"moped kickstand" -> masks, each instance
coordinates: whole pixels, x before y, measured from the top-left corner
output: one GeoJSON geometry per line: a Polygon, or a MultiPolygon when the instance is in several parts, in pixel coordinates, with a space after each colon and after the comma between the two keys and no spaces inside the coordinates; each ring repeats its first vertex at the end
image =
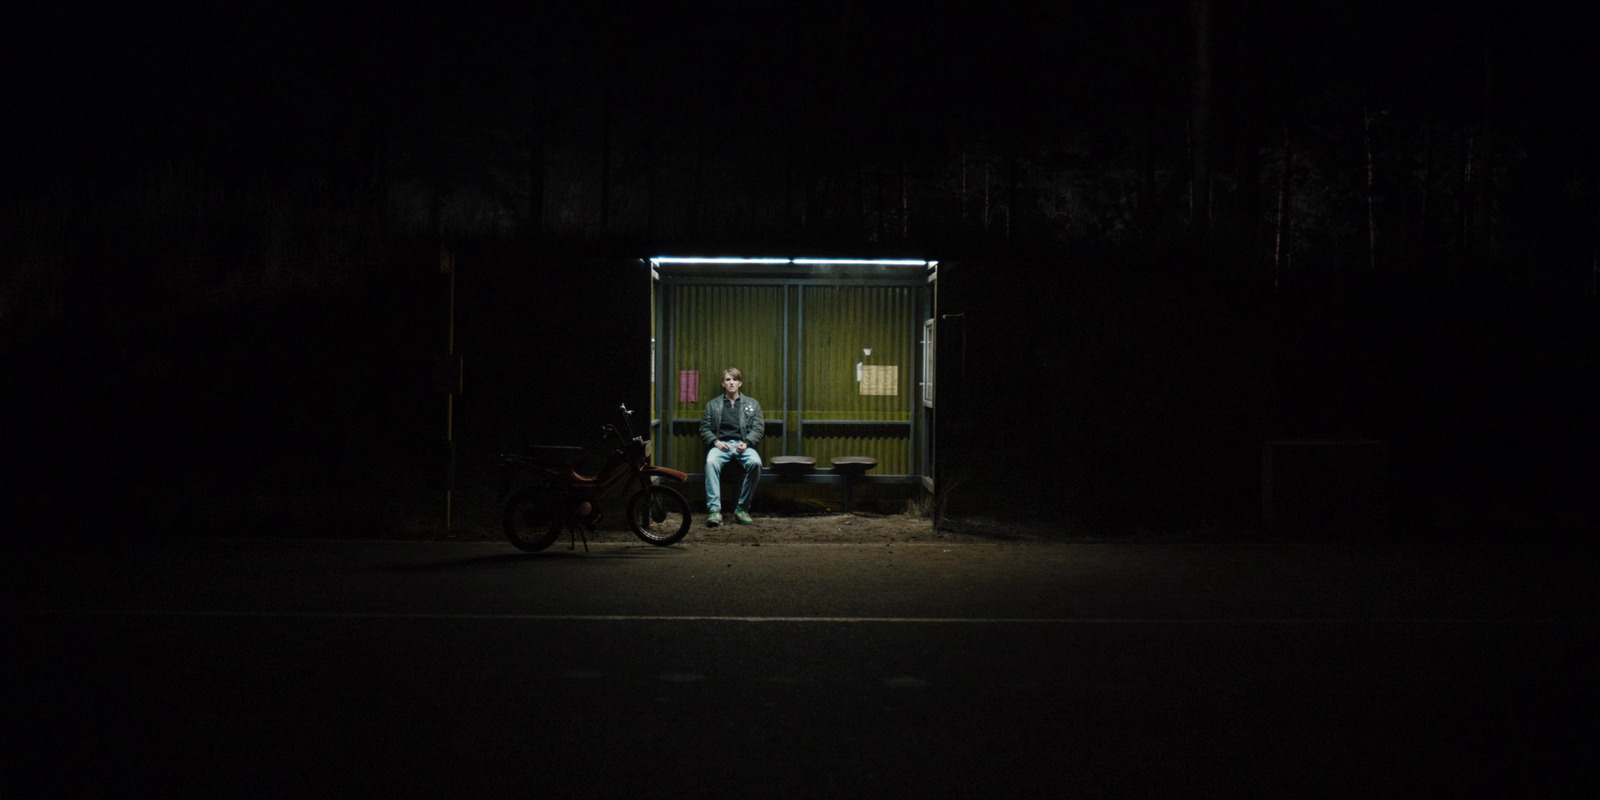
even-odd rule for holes
{"type": "Polygon", "coordinates": [[[585,553],[589,553],[589,547],[587,539],[587,532],[583,529],[593,530],[592,526],[574,525],[569,525],[569,550],[575,550],[576,538],[581,535],[585,549],[585,553]]]}

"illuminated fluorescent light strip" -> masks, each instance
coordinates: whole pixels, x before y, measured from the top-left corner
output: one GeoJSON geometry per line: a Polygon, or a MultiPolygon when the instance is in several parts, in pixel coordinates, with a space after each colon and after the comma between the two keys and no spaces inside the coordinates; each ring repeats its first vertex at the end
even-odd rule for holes
{"type": "Polygon", "coordinates": [[[714,257],[655,257],[650,260],[657,264],[784,264],[791,263],[791,259],[783,258],[714,257]]]}
{"type": "Polygon", "coordinates": [[[764,265],[791,264],[802,265],[840,265],[921,266],[934,267],[938,262],[915,259],[884,259],[782,258],[722,257],[690,257],[660,256],[649,259],[653,265],[676,264],[707,264],[764,265]]]}
{"type": "Polygon", "coordinates": [[[895,266],[925,266],[927,262],[920,260],[898,259],[840,259],[818,258],[795,258],[792,263],[799,264],[826,265],[872,265],[895,266]]]}

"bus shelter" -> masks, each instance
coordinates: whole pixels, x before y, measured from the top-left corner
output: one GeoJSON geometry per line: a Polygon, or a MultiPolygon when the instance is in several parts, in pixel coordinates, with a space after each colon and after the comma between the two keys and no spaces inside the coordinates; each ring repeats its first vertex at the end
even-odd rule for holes
{"type": "Polygon", "coordinates": [[[926,504],[934,488],[935,335],[938,262],[912,259],[662,257],[649,258],[652,315],[651,434],[656,463],[689,473],[691,483],[703,484],[705,447],[697,432],[706,403],[720,394],[723,369],[736,366],[743,373],[745,393],[761,402],[766,418],[765,438],[759,449],[767,465],[762,484],[863,484],[861,491],[901,492],[926,504]]]}

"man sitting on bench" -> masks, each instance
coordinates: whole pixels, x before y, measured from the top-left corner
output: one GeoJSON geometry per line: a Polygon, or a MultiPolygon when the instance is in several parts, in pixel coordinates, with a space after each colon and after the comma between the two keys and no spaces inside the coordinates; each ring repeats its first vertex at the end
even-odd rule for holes
{"type": "Polygon", "coordinates": [[[762,460],[755,448],[764,434],[764,419],[760,402],[741,393],[742,373],[738,368],[729,368],[723,371],[722,382],[724,394],[707,403],[700,427],[700,435],[708,447],[705,469],[705,487],[708,515],[706,522],[708,527],[716,527],[722,523],[720,478],[722,467],[730,460],[738,461],[744,470],[742,487],[733,514],[735,521],[746,524],[753,522],[748,510],[760,476],[762,460]]]}

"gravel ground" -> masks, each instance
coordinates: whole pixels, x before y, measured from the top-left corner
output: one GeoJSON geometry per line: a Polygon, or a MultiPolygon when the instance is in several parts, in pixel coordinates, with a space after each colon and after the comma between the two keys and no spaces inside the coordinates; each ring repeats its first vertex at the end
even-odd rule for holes
{"type": "MultiPolygon", "coordinates": [[[[753,525],[738,524],[728,515],[720,527],[706,527],[704,508],[695,507],[693,524],[684,541],[688,543],[722,543],[754,546],[784,543],[880,543],[903,542],[1021,541],[1063,538],[1065,532],[1027,523],[979,519],[946,520],[936,531],[931,518],[914,513],[883,513],[859,510],[847,514],[834,509],[821,509],[815,512],[765,513],[756,508],[753,525]]],[[[448,533],[442,526],[442,510],[401,526],[397,536],[405,539],[498,540],[502,538],[501,509],[493,492],[459,492],[452,506],[452,518],[448,533]]],[[[590,542],[615,542],[638,541],[626,527],[619,499],[607,497],[603,503],[603,516],[597,530],[588,536],[590,542]]]]}
{"type": "MultiPolygon", "coordinates": [[[[884,543],[993,542],[1043,540],[1051,537],[1049,531],[990,521],[950,520],[936,531],[931,519],[913,514],[885,514],[858,512],[802,515],[755,515],[753,524],[739,524],[728,518],[718,527],[706,527],[704,513],[696,513],[694,523],[684,541],[688,543],[711,543],[745,545],[813,543],[884,543]]],[[[637,540],[619,520],[612,521],[608,516],[588,538],[589,542],[624,542],[637,540]]],[[[499,526],[479,522],[456,526],[449,538],[458,540],[497,539],[501,536],[499,526]]]]}
{"type": "MultiPolygon", "coordinates": [[[[1112,533],[1033,515],[1018,514],[1007,517],[974,515],[945,519],[936,531],[931,518],[914,512],[888,513],[858,510],[847,514],[834,509],[780,513],[755,511],[753,525],[737,524],[729,515],[718,528],[706,527],[704,509],[695,506],[693,526],[685,538],[685,543],[720,543],[744,545],[803,543],[988,542],[1073,542],[1136,541],[1192,542],[1249,540],[1256,532],[1215,528],[1187,531],[1122,530],[1112,533]]],[[[502,539],[501,509],[493,492],[458,492],[448,532],[442,523],[443,513],[415,515],[384,538],[469,541],[502,539]]],[[[607,497],[599,528],[587,538],[592,542],[619,542],[638,541],[625,526],[619,500],[607,497]]]]}

